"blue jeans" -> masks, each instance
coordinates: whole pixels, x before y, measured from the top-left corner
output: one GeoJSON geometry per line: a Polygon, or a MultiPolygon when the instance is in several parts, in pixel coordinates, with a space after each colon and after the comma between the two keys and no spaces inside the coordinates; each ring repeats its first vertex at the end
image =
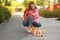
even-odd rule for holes
{"type": "Polygon", "coordinates": [[[36,22],[32,22],[33,20],[33,16],[29,16],[28,19],[28,20],[23,21],[23,25],[29,27],[27,26],[32,26],[33,25],[35,27],[41,27],[41,24],[36,22]]]}

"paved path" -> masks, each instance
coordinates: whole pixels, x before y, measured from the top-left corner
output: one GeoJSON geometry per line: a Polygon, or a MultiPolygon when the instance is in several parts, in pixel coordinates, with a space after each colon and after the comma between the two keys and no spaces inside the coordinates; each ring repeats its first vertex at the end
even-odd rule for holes
{"type": "Polygon", "coordinates": [[[45,29],[45,32],[43,37],[37,37],[30,35],[32,34],[27,33],[26,29],[27,28],[23,26],[22,23],[22,18],[21,14],[17,13],[16,14],[12,16],[10,20],[6,23],[5,23],[2,25],[0,25],[0,40],[60,40],[60,21],[54,20],[57,18],[46,18],[40,17],[40,22],[42,25],[41,29],[42,28],[45,29]],[[17,14],[18,14],[18,15],[17,16],[17,14]]]}

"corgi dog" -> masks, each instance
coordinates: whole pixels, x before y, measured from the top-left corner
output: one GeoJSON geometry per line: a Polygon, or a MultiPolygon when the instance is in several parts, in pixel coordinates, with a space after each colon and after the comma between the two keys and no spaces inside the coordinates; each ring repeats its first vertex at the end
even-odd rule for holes
{"type": "Polygon", "coordinates": [[[43,36],[44,29],[43,31],[43,29],[39,29],[36,27],[32,27],[31,26],[30,31],[34,36],[43,36]]]}

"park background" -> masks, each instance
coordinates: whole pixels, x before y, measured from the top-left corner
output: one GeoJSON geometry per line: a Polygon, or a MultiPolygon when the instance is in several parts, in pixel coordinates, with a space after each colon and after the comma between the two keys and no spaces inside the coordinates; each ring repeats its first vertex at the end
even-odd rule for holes
{"type": "Polygon", "coordinates": [[[0,0],[0,12],[1,10],[0,15],[1,13],[0,18],[0,23],[4,21],[9,19],[11,16],[11,14],[14,14],[16,12],[22,12],[23,13],[25,9],[26,8],[28,3],[31,1],[33,1],[40,10],[39,13],[40,16],[48,18],[54,18],[52,17],[56,18],[57,17],[59,21],[60,19],[60,0],[0,0]],[[2,14],[3,14],[3,15],[2,16],[2,14]],[[4,17],[4,15],[5,15],[5,16],[4,17]]]}
{"type": "Polygon", "coordinates": [[[60,0],[0,0],[0,40],[60,40],[60,0]],[[41,25],[41,29],[44,29],[45,31],[43,35],[43,37],[38,37],[34,36],[31,34],[27,32],[27,28],[25,26],[24,27],[22,23],[23,21],[23,17],[24,11],[27,6],[27,4],[31,1],[35,2],[37,8],[39,8],[40,22],[38,23],[41,23],[42,27],[41,25]]]}

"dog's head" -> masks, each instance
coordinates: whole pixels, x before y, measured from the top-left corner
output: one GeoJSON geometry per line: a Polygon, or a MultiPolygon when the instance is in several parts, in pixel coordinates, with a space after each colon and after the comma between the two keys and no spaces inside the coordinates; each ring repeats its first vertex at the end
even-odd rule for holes
{"type": "Polygon", "coordinates": [[[34,30],[34,35],[36,36],[40,36],[40,38],[43,34],[44,30],[34,30]]]}

